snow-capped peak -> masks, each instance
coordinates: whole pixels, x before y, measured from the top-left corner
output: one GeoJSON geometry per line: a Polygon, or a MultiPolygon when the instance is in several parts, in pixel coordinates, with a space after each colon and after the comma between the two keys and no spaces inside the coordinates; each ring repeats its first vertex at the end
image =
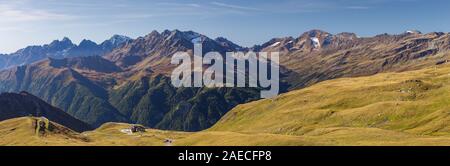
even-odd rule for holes
{"type": "Polygon", "coordinates": [[[126,36],[120,35],[114,35],[108,40],[114,45],[116,45],[124,43],[132,39],[126,36]]]}

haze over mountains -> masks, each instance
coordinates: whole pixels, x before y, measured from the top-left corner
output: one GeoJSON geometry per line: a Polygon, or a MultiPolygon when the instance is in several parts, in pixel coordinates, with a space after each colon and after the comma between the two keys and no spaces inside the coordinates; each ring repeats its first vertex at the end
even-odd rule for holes
{"type": "Polygon", "coordinates": [[[343,77],[371,75],[382,72],[412,70],[445,63],[448,58],[450,46],[450,34],[437,32],[425,34],[413,31],[395,35],[384,34],[371,37],[361,38],[351,33],[332,34],[318,30],[306,32],[297,37],[285,37],[273,39],[261,45],[250,48],[244,48],[224,38],[211,39],[198,33],[190,31],[167,30],[160,33],[156,31],[133,40],[123,37],[115,37],[99,45],[85,40],[76,46],[67,39],[53,42],[49,45],[28,47],[12,55],[0,57],[8,59],[2,65],[10,68],[0,72],[0,92],[14,92],[27,91],[62,109],[74,117],[96,127],[111,121],[117,122],[138,123],[152,128],[191,131],[197,131],[210,127],[236,105],[259,99],[259,93],[256,89],[236,88],[175,88],[170,83],[170,73],[175,66],[170,64],[171,57],[175,52],[182,51],[192,52],[194,43],[203,43],[203,52],[216,51],[222,53],[229,51],[280,51],[280,60],[283,91],[306,87],[321,81],[343,77]],[[10,66],[25,64],[17,67],[10,66]]]}

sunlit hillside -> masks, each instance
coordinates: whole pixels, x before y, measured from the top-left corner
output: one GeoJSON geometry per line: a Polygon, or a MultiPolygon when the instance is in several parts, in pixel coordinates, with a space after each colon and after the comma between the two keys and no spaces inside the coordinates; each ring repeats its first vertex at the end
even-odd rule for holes
{"type": "Polygon", "coordinates": [[[129,129],[131,125],[119,123],[108,123],[93,131],[81,133],[69,132],[61,129],[50,131],[42,135],[37,134],[32,122],[34,118],[19,118],[0,122],[0,134],[2,138],[0,144],[5,145],[147,145],[294,145],[450,145],[450,65],[437,65],[437,66],[420,70],[398,73],[385,73],[372,76],[355,78],[344,78],[322,82],[307,88],[290,92],[273,99],[262,100],[240,105],[229,112],[216,124],[212,128],[199,132],[177,132],[148,129],[141,133],[125,133],[124,129],[129,129]]]}

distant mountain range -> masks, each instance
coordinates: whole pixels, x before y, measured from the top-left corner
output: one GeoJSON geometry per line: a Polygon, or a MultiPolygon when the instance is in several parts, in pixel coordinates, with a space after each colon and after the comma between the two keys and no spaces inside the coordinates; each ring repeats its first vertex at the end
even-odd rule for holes
{"type": "Polygon", "coordinates": [[[49,44],[44,45],[40,46],[29,46],[25,48],[19,50],[14,53],[6,55],[0,55],[0,69],[11,68],[9,67],[24,65],[28,64],[49,58],[59,58],[57,59],[65,58],[85,56],[101,56],[124,44],[125,43],[132,40],[131,38],[125,36],[117,35],[113,35],[110,39],[106,40],[100,44],[96,44],[95,42],[88,40],[82,40],[79,45],[73,44],[71,40],[66,37],[61,40],[55,40],[49,44]]]}
{"type": "Polygon", "coordinates": [[[445,61],[449,59],[450,49],[450,33],[435,32],[423,34],[418,31],[408,31],[404,33],[396,35],[383,34],[372,37],[359,37],[355,34],[351,33],[340,33],[335,35],[319,30],[313,30],[304,33],[297,38],[290,37],[276,38],[254,48],[257,51],[281,51],[280,63],[290,71],[292,75],[288,78],[291,89],[305,87],[321,81],[343,77],[348,77],[372,75],[381,72],[413,70],[433,65],[439,62],[445,61]]]}
{"type": "Polygon", "coordinates": [[[0,71],[0,92],[14,92],[27,91],[64,110],[71,115],[95,127],[111,121],[118,122],[139,123],[153,128],[188,131],[195,131],[205,129],[213,125],[236,105],[259,99],[259,93],[256,89],[232,88],[174,88],[170,83],[170,73],[175,66],[170,64],[171,56],[178,51],[192,51],[194,43],[202,43],[204,52],[215,51],[222,53],[229,51],[280,51],[282,83],[282,92],[309,86],[321,81],[337,78],[370,75],[383,72],[413,70],[447,62],[450,48],[450,34],[437,32],[425,34],[415,31],[410,31],[396,35],[385,34],[361,38],[352,33],[340,33],[335,35],[319,30],[313,30],[302,34],[298,37],[285,37],[273,39],[263,44],[248,48],[242,47],[224,38],[212,39],[204,35],[190,31],[167,30],[160,33],[156,31],[133,40],[123,37],[113,37],[108,47],[83,40],[77,47],[66,39],[42,46],[28,47],[15,54],[1,57],[15,59],[14,63],[7,62],[2,66],[15,66],[11,64],[26,64],[0,71]]]}

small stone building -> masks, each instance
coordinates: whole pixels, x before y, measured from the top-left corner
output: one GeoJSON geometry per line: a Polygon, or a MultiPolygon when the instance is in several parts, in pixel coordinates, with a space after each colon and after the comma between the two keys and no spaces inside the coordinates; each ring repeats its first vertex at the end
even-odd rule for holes
{"type": "Polygon", "coordinates": [[[131,131],[132,133],[141,132],[145,132],[146,128],[145,130],[145,127],[138,125],[134,125],[131,127],[131,131]]]}

